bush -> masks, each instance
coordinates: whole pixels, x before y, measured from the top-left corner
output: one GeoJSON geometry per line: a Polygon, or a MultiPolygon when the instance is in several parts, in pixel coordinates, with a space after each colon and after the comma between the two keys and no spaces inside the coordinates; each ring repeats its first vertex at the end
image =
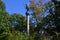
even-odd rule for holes
{"type": "Polygon", "coordinates": [[[32,40],[32,37],[31,37],[27,35],[25,35],[19,32],[11,33],[4,32],[3,34],[0,34],[0,40],[32,40]]]}

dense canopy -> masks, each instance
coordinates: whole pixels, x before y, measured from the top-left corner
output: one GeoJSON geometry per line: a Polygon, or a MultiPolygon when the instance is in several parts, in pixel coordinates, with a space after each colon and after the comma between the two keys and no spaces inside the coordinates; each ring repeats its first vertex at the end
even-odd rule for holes
{"type": "Polygon", "coordinates": [[[30,4],[29,4],[29,10],[28,10],[30,12],[30,15],[29,16],[30,16],[30,19],[29,22],[31,23],[29,25],[30,26],[30,30],[29,31],[30,32],[29,35],[27,35],[27,27],[26,27],[27,25],[26,25],[26,16],[23,16],[23,15],[17,13],[14,13],[10,15],[6,10],[5,4],[2,2],[2,0],[0,0],[0,40],[60,40],[60,1],[58,0],[57,2],[56,0],[51,0],[51,1],[46,0],[49,1],[45,3],[42,0],[37,0],[36,2],[35,0],[30,0],[30,4]],[[49,11],[47,12],[47,11],[49,11]],[[45,14],[45,13],[47,13],[45,14]],[[48,14],[48,15],[47,15],[48,14]],[[46,15],[46,16],[45,16],[46,15]]]}

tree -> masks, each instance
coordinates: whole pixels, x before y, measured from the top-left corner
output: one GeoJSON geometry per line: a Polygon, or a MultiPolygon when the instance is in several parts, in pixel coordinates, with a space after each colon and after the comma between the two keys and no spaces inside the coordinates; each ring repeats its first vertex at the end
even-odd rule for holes
{"type": "Polygon", "coordinates": [[[23,16],[19,14],[15,13],[16,14],[9,15],[11,16],[10,21],[12,25],[13,29],[14,27],[16,31],[17,30],[22,31],[20,32],[26,31],[26,21],[25,16],[23,16]]]}
{"type": "Polygon", "coordinates": [[[0,0],[0,40],[3,40],[4,37],[4,40],[6,36],[7,38],[7,34],[6,33],[10,31],[11,25],[12,24],[8,21],[9,19],[9,15],[6,11],[5,8],[5,4],[1,1],[3,0],[0,0]]]}
{"type": "Polygon", "coordinates": [[[3,0],[0,0],[0,11],[6,10],[5,9],[5,4],[1,1],[3,0]]]}
{"type": "MultiPolygon", "coordinates": [[[[59,11],[60,12],[59,9],[60,9],[60,6],[59,5],[60,2],[54,1],[54,5],[53,2],[50,1],[44,4],[45,10],[44,11],[49,10],[49,14],[45,18],[43,18],[43,20],[41,22],[38,23],[36,20],[37,23],[40,25],[36,27],[35,32],[36,32],[36,30],[39,32],[40,30],[40,28],[43,29],[44,31],[47,32],[47,36],[49,35],[49,36],[52,36],[54,38],[54,40],[56,39],[54,37],[56,37],[57,36],[57,34],[60,34],[55,32],[59,32],[59,30],[60,28],[59,27],[60,26],[59,24],[60,24],[60,21],[59,20],[60,20],[59,16],[60,17],[59,11]],[[43,25],[46,29],[43,28],[43,25]],[[53,11],[53,8],[55,11],[53,11]],[[41,26],[40,24],[42,24],[41,26]],[[57,8],[57,7],[59,7],[57,8]],[[41,22],[42,22],[42,23],[41,22]],[[39,24],[40,23],[40,24],[39,24]]],[[[35,8],[36,8],[36,3],[35,3],[35,0],[31,1],[32,3],[31,5],[32,5],[32,8],[31,9],[33,10],[33,12],[37,13],[35,11],[36,11],[35,8]]],[[[36,15],[39,15],[39,14],[36,14],[36,15]]],[[[36,17],[34,14],[33,15],[36,17]]],[[[41,7],[40,5],[39,7],[41,7]]],[[[40,18],[38,19],[39,20],[40,18]]],[[[40,11],[41,12],[41,11],[40,11]]],[[[34,28],[35,28],[35,27],[34,28]]]]}
{"type": "MultiPolygon", "coordinates": [[[[30,2],[32,3],[30,4],[30,10],[32,10],[32,17],[33,19],[30,19],[34,21],[31,21],[31,25],[33,25],[33,26],[31,26],[31,29],[30,29],[32,32],[37,32],[37,34],[39,34],[40,35],[39,31],[40,32],[40,30],[44,30],[45,31],[44,29],[43,26],[45,26],[45,23],[48,24],[50,26],[48,23],[44,22],[47,21],[47,22],[51,20],[49,17],[49,15],[46,20],[44,19],[44,14],[46,11],[50,9],[47,8],[47,5],[49,7],[49,6],[51,7],[52,6],[52,3],[50,1],[44,4],[42,4],[43,3],[42,0],[39,0],[37,3],[35,0],[31,0],[30,2]],[[34,26],[37,25],[37,26],[34,26]],[[42,6],[44,6],[42,7],[42,6]],[[35,22],[33,23],[33,22],[35,22]],[[34,25],[34,24],[36,24],[34,25]],[[42,11],[41,11],[42,10],[42,11]],[[48,20],[47,19],[48,19],[48,20]],[[33,30],[33,31],[32,30],[33,30]]],[[[48,33],[47,35],[44,36],[47,36],[48,39],[48,34],[50,34],[50,33],[48,33],[48,31],[54,30],[53,29],[50,29],[48,31],[46,31],[48,33]]],[[[39,35],[37,39],[39,39],[39,35]]],[[[45,33],[43,33],[44,35],[45,33]]],[[[50,32],[53,33],[53,32],[50,32]]],[[[47,28],[48,29],[48,28],[47,28]]],[[[32,34],[32,33],[31,33],[32,34]]],[[[42,33],[41,33],[42,34],[42,33]]]]}
{"type": "MultiPolygon", "coordinates": [[[[49,9],[49,12],[50,13],[49,16],[46,16],[47,19],[46,20],[45,22],[46,23],[47,27],[46,32],[51,35],[52,34],[53,35],[53,40],[59,40],[60,37],[58,37],[60,33],[60,28],[59,27],[60,25],[59,24],[60,24],[60,21],[59,20],[60,20],[59,16],[60,17],[59,11],[60,12],[59,9],[60,9],[59,4],[60,4],[60,2],[55,0],[54,1],[52,0],[54,2],[54,5],[51,6],[48,6],[50,9],[49,9]],[[53,12],[53,8],[54,8],[55,11],[53,12]],[[52,6],[55,6],[52,8],[52,6]],[[49,17],[49,16],[51,16],[49,17]],[[58,8],[57,7],[58,7],[58,8]]],[[[49,5],[49,4],[48,4],[49,5]]]]}
{"type": "Polygon", "coordinates": [[[37,25],[41,22],[41,21],[43,18],[45,12],[44,9],[45,11],[45,6],[44,5],[42,0],[36,0],[38,1],[34,0],[30,0],[30,5],[29,5],[31,13],[32,11],[31,15],[31,19],[30,19],[32,23],[34,30],[38,32],[39,32],[40,27],[40,26],[37,25]],[[37,29],[38,28],[39,26],[39,29],[37,29]],[[42,7],[43,5],[44,7],[42,7]],[[35,28],[36,26],[37,28],[35,28]],[[35,30],[35,29],[36,29],[36,30],[35,30]]]}
{"type": "Polygon", "coordinates": [[[9,19],[9,14],[5,11],[5,7],[3,2],[0,0],[0,5],[1,3],[0,8],[1,8],[0,11],[0,28],[2,32],[5,31],[9,30],[10,24],[8,21],[9,19]]]}

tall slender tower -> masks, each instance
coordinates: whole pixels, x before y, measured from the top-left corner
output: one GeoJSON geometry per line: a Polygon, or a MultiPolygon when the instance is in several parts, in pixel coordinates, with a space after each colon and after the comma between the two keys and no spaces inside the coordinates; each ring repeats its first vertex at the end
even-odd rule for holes
{"type": "Polygon", "coordinates": [[[26,14],[26,19],[27,29],[27,33],[29,36],[29,8],[27,4],[26,5],[26,11],[27,9],[26,14]]]}

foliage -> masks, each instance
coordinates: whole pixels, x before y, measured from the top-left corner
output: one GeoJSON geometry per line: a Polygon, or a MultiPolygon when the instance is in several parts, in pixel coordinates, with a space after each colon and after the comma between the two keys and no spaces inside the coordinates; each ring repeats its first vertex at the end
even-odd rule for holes
{"type": "Polygon", "coordinates": [[[15,30],[18,30],[22,32],[22,31],[26,30],[26,22],[25,17],[19,14],[18,14],[14,13],[16,14],[11,15],[10,21],[12,25],[13,28],[14,26],[15,30]]]}
{"type": "Polygon", "coordinates": [[[49,1],[44,4],[43,4],[42,0],[38,0],[37,2],[36,0],[30,0],[30,4],[29,7],[31,7],[29,9],[31,9],[29,11],[32,11],[31,15],[32,14],[30,19],[30,35],[29,36],[26,33],[27,32],[27,29],[26,29],[26,17],[20,14],[17,14],[17,13],[11,14],[11,15],[6,12],[6,10],[5,10],[5,4],[2,2],[2,0],[0,0],[0,40],[60,40],[60,2],[54,1],[53,0],[52,1],[49,1]],[[48,12],[49,14],[44,17],[45,12],[48,10],[49,12],[48,12]],[[53,8],[55,11],[53,11],[53,8]],[[34,23],[33,23],[34,20],[34,23]],[[57,7],[59,7],[57,8],[57,7]],[[31,19],[31,18],[33,18],[31,19]],[[36,25],[38,25],[36,26],[36,25]],[[52,1],[53,1],[53,2],[52,1]],[[54,3],[54,4],[53,4],[54,3]]]}

